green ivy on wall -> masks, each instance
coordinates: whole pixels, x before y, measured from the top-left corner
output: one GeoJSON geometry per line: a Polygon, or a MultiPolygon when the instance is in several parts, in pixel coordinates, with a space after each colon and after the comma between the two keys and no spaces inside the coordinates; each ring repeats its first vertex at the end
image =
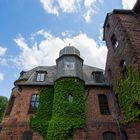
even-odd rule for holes
{"type": "Polygon", "coordinates": [[[84,90],[84,83],[82,80],[72,77],[74,78],[63,78],[56,81],[54,85],[54,99],[49,95],[53,95],[52,89],[50,94],[48,89],[43,89],[40,94],[40,104],[37,113],[33,116],[31,117],[30,122],[30,126],[41,134],[45,140],[65,140],[67,139],[69,134],[73,132],[74,129],[83,127],[85,122],[85,111],[84,90]],[[69,102],[68,97],[70,95],[73,97],[73,101],[69,102]],[[46,98],[50,98],[52,100],[50,100],[46,98]],[[49,106],[49,109],[47,109],[48,107],[49,106]]]}
{"type": "Polygon", "coordinates": [[[127,124],[130,122],[139,121],[140,121],[140,73],[139,69],[138,71],[134,71],[130,68],[127,68],[128,72],[128,79],[121,78],[120,77],[117,81],[116,91],[118,96],[119,102],[121,106],[122,107],[126,118],[125,119],[124,123],[127,124]]]}
{"type": "Polygon", "coordinates": [[[40,89],[39,100],[39,106],[36,114],[32,115],[30,118],[29,124],[32,129],[40,133],[43,137],[44,139],[46,136],[48,125],[52,115],[52,108],[53,104],[54,92],[54,88],[52,87],[48,87],[46,88],[40,89]]]}

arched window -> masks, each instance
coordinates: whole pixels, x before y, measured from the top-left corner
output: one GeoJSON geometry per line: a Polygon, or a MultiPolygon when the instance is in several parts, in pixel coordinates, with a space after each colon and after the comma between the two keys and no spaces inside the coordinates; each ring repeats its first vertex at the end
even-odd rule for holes
{"type": "Polygon", "coordinates": [[[39,105],[39,95],[37,94],[33,94],[31,98],[29,110],[29,113],[35,113],[39,105]]]}
{"type": "Polygon", "coordinates": [[[70,93],[67,98],[69,103],[73,102],[73,97],[70,93]]]}
{"type": "Polygon", "coordinates": [[[26,131],[23,133],[22,140],[32,140],[32,132],[28,131],[26,131]]]}
{"type": "Polygon", "coordinates": [[[127,79],[128,78],[128,74],[126,65],[127,65],[126,61],[122,60],[120,63],[120,66],[121,72],[124,78],[127,79]]]}
{"type": "Polygon", "coordinates": [[[128,140],[127,134],[125,130],[123,128],[121,131],[123,140],[128,140]]]}
{"type": "Polygon", "coordinates": [[[104,132],[103,135],[103,140],[116,140],[116,137],[114,132],[112,132],[106,131],[108,132],[104,132]]]}

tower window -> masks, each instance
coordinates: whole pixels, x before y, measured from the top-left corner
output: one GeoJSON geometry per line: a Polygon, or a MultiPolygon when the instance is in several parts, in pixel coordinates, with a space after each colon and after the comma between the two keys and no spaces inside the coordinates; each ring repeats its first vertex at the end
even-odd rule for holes
{"type": "Polygon", "coordinates": [[[100,109],[101,114],[105,115],[109,115],[110,113],[110,112],[107,99],[106,95],[101,95],[103,94],[99,95],[98,96],[100,109]]]}
{"type": "Polygon", "coordinates": [[[69,103],[73,102],[73,96],[72,95],[68,95],[68,99],[69,103]]]}
{"type": "Polygon", "coordinates": [[[36,81],[38,81],[43,82],[45,79],[45,72],[38,72],[37,74],[36,81]]]}
{"type": "Polygon", "coordinates": [[[112,46],[115,48],[117,48],[119,44],[118,43],[118,42],[114,34],[113,34],[111,38],[112,46]]]}
{"type": "Polygon", "coordinates": [[[10,115],[11,112],[15,101],[15,96],[11,96],[11,98],[10,98],[8,106],[5,114],[6,116],[10,115]]]}
{"type": "Polygon", "coordinates": [[[111,69],[109,67],[108,71],[108,75],[109,81],[111,80],[112,76],[111,69]]]}
{"type": "Polygon", "coordinates": [[[128,78],[128,74],[126,64],[127,66],[126,61],[122,60],[120,63],[120,66],[121,72],[124,78],[127,79],[128,78]]]}
{"type": "Polygon", "coordinates": [[[97,83],[103,83],[104,81],[103,72],[95,71],[97,72],[94,72],[92,73],[94,81],[97,83]]]}
{"type": "Polygon", "coordinates": [[[29,112],[30,113],[35,113],[39,105],[39,95],[37,94],[33,94],[35,95],[32,95],[30,103],[29,112]]]}
{"type": "Polygon", "coordinates": [[[32,140],[32,132],[26,131],[23,133],[22,140],[32,140]]]}
{"type": "Polygon", "coordinates": [[[115,133],[111,132],[104,132],[103,135],[103,140],[116,140],[116,138],[115,133]]]}

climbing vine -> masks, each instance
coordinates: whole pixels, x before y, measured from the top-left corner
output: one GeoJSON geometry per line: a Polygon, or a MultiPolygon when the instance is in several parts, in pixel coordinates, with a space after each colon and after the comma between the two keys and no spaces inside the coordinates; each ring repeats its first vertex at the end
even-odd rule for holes
{"type": "Polygon", "coordinates": [[[41,134],[45,140],[66,140],[69,134],[73,132],[74,129],[83,127],[85,122],[85,114],[84,93],[84,82],[81,80],[77,78],[63,78],[58,80],[57,80],[54,85],[54,95],[53,93],[53,89],[43,89],[40,94],[40,96],[39,103],[40,101],[39,107],[37,113],[30,118],[30,126],[35,130],[41,134]],[[71,95],[73,101],[69,101],[68,96],[71,95]]]}
{"type": "Polygon", "coordinates": [[[129,122],[140,121],[140,71],[138,70],[139,71],[134,71],[129,67],[127,68],[128,74],[128,79],[125,79],[121,77],[122,78],[118,78],[116,86],[116,89],[118,97],[120,104],[123,109],[125,115],[125,119],[124,123],[128,124],[129,122]]]}
{"type": "Polygon", "coordinates": [[[54,92],[54,88],[52,87],[48,87],[46,88],[40,89],[39,100],[39,106],[37,111],[35,115],[34,113],[30,118],[29,124],[32,129],[40,133],[43,137],[44,139],[46,136],[48,125],[52,115],[52,108],[53,104],[54,92]]]}
{"type": "Polygon", "coordinates": [[[84,82],[78,79],[74,78],[64,78],[55,82],[55,94],[54,98],[52,118],[49,124],[48,129],[47,140],[66,140],[69,133],[73,131],[72,130],[77,128],[81,128],[84,126],[85,118],[85,113],[84,108],[85,110],[84,101],[84,82]],[[72,95],[73,97],[73,101],[71,102],[68,101],[68,95],[72,95]]]}

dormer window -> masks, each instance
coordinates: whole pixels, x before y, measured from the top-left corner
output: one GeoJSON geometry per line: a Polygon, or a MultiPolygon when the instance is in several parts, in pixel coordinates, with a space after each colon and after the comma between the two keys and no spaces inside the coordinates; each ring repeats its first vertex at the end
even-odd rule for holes
{"type": "Polygon", "coordinates": [[[45,74],[47,73],[43,72],[37,72],[37,74],[36,81],[41,82],[43,82],[45,79],[45,74]]]}
{"type": "Polygon", "coordinates": [[[97,83],[103,83],[104,81],[103,72],[97,71],[92,73],[94,81],[97,83]]]}
{"type": "Polygon", "coordinates": [[[119,47],[117,46],[119,45],[115,35],[113,34],[111,38],[112,46],[115,48],[119,47]]]}

